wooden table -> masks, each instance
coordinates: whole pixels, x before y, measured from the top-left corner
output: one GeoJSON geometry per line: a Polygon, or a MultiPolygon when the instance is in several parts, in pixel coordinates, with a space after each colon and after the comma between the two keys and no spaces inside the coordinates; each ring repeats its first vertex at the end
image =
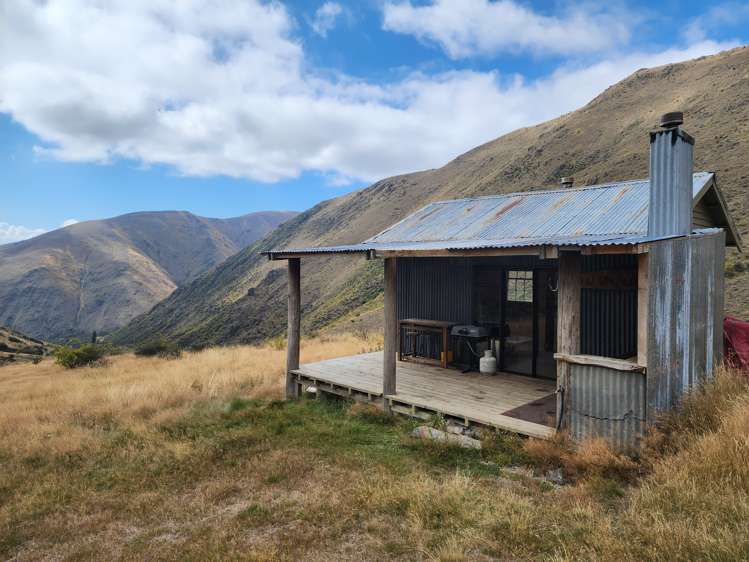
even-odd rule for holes
{"type": "Polygon", "coordinates": [[[441,336],[442,346],[441,358],[438,362],[442,368],[447,368],[448,364],[448,358],[450,330],[457,323],[449,321],[430,320],[413,318],[399,320],[399,329],[398,333],[399,337],[398,346],[398,360],[403,361],[402,348],[400,338],[403,328],[409,328],[418,329],[426,332],[437,333],[441,336]]]}

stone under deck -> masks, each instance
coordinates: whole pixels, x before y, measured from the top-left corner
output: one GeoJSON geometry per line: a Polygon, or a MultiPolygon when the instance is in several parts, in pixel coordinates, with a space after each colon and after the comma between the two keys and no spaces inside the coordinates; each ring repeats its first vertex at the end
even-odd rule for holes
{"type": "MultiPolygon", "coordinates": [[[[481,424],[539,438],[549,438],[555,434],[554,424],[556,403],[554,381],[505,373],[486,375],[472,372],[464,374],[454,369],[446,369],[409,361],[398,361],[396,368],[397,385],[396,394],[383,397],[396,412],[424,418],[437,413],[465,424],[481,424]]],[[[292,372],[300,385],[314,387],[322,391],[383,405],[382,387],[382,351],[301,365],[292,372]]]]}

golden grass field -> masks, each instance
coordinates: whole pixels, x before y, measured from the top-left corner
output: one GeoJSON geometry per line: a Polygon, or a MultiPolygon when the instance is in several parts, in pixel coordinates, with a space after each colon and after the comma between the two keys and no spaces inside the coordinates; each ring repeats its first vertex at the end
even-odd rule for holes
{"type": "MultiPolygon", "coordinates": [[[[100,437],[87,427],[86,420],[112,418],[141,430],[183,414],[198,401],[225,399],[236,396],[249,396],[262,399],[279,399],[283,397],[284,380],[283,375],[286,358],[285,347],[278,344],[261,347],[241,346],[209,349],[198,353],[188,353],[180,360],[136,357],[132,354],[111,357],[105,367],[67,371],[49,360],[35,366],[27,365],[10,366],[0,371],[0,444],[15,454],[30,454],[42,450],[48,453],[63,454],[94,442],[100,437]]],[[[360,339],[349,335],[304,342],[301,351],[302,362],[309,362],[367,351],[379,345],[376,338],[360,339]]]]}
{"type": "MultiPolygon", "coordinates": [[[[210,349],[171,360],[113,356],[104,367],[63,370],[51,361],[0,368],[0,559],[37,560],[526,560],[736,560],[749,558],[749,392],[743,378],[724,371],[715,383],[689,397],[681,411],[664,422],[661,431],[651,436],[641,459],[631,459],[611,452],[602,442],[592,441],[573,451],[567,442],[539,442],[501,433],[487,433],[480,452],[410,439],[411,420],[390,418],[371,408],[332,400],[281,401],[285,351],[278,345],[210,349]],[[530,476],[531,471],[562,466],[573,482],[558,488],[530,476]]],[[[380,344],[375,338],[340,335],[303,341],[303,362],[372,350],[380,344]]]]}

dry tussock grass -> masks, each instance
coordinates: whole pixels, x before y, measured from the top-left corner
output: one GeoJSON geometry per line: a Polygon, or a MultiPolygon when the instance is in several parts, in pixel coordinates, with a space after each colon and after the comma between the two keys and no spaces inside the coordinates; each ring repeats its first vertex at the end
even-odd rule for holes
{"type": "Polygon", "coordinates": [[[749,538],[746,532],[746,523],[749,519],[749,400],[745,381],[723,371],[713,383],[692,394],[686,401],[683,409],[666,421],[670,436],[663,445],[666,453],[651,459],[652,472],[631,494],[625,517],[631,533],[642,546],[642,555],[653,557],[657,553],[673,552],[673,559],[690,560],[698,559],[737,560],[749,558],[749,538]],[[684,424],[681,432],[676,429],[679,422],[684,424]]]}
{"type": "MultiPolygon", "coordinates": [[[[15,365],[0,369],[0,442],[3,448],[17,454],[27,454],[40,449],[56,453],[75,451],[97,440],[97,429],[112,423],[123,423],[133,427],[148,427],[182,414],[200,400],[220,399],[237,395],[245,395],[260,399],[278,399],[283,397],[285,350],[267,346],[237,346],[184,353],[180,359],[141,358],[130,355],[114,356],[99,367],[65,370],[50,360],[34,365],[15,365]]],[[[365,340],[348,335],[337,335],[302,341],[301,350],[302,362],[312,362],[376,349],[379,343],[375,336],[365,340]]]]}
{"type": "Polygon", "coordinates": [[[613,450],[604,438],[595,438],[587,440],[580,444],[574,444],[565,434],[559,434],[550,440],[530,439],[524,443],[523,448],[536,465],[546,469],[562,468],[567,477],[575,480],[588,477],[594,477],[613,478],[622,481],[631,481],[642,472],[642,465],[627,455],[613,450]]]}
{"type": "MultiPolygon", "coordinates": [[[[664,421],[640,460],[613,453],[602,441],[593,440],[576,449],[567,441],[524,441],[508,436],[488,437],[483,451],[456,449],[408,439],[410,421],[386,419],[372,407],[323,401],[280,402],[284,352],[270,347],[209,350],[172,361],[117,357],[107,367],[70,373],[48,364],[24,367],[22,371],[0,370],[1,427],[0,444],[0,557],[28,559],[98,559],[104,551],[109,559],[384,560],[429,560],[462,561],[508,559],[588,560],[728,560],[749,558],[749,538],[744,531],[749,509],[749,390],[726,372],[712,384],[688,397],[680,411],[664,421]],[[559,489],[502,469],[503,464],[523,459],[538,467],[564,466],[577,482],[559,489]]],[[[365,351],[379,344],[344,335],[304,342],[305,361],[365,351]]]]}

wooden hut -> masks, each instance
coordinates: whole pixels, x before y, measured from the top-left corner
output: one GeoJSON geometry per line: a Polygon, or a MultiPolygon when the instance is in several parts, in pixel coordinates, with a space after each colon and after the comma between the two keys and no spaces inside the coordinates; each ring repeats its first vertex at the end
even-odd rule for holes
{"type": "Polygon", "coordinates": [[[578,439],[602,435],[621,448],[635,447],[646,427],[662,411],[675,405],[690,386],[711,376],[721,356],[725,245],[740,247],[740,239],[712,172],[693,173],[693,140],[681,127],[681,113],[664,115],[659,129],[650,133],[650,178],[574,188],[566,177],[561,188],[431,203],[363,243],[343,246],[280,249],[267,252],[270,259],[288,261],[289,291],[287,396],[296,397],[305,386],[382,405],[386,410],[416,416],[439,414],[465,424],[483,424],[538,437],[549,437],[562,428],[578,439]],[[384,260],[384,351],[299,366],[301,260],[329,254],[341,254],[384,260]],[[497,374],[476,373],[476,356],[488,351],[498,360],[497,374]]]}

